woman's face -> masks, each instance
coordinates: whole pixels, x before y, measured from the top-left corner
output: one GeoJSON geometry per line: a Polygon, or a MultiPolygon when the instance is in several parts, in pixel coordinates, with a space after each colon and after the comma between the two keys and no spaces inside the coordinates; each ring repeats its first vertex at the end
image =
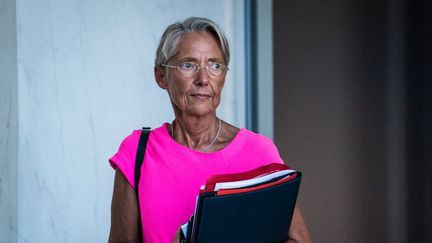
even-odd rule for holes
{"type": "Polygon", "coordinates": [[[196,116],[202,116],[215,111],[220,102],[221,92],[224,84],[226,71],[222,71],[222,74],[218,77],[210,75],[205,68],[209,63],[216,62],[224,64],[221,50],[212,35],[205,33],[190,32],[184,35],[178,46],[178,51],[168,63],[170,65],[176,66],[183,63],[195,63],[202,68],[190,77],[186,77],[180,73],[177,69],[165,67],[155,69],[155,74],[158,85],[162,88],[167,90],[170,96],[171,101],[176,111],[185,114],[196,116]]]}

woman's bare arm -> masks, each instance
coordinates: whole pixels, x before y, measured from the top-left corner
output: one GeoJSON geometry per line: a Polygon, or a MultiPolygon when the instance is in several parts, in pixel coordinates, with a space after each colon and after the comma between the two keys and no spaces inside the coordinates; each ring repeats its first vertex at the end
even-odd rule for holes
{"type": "Polygon", "coordinates": [[[112,200],[111,211],[111,226],[109,238],[109,243],[126,243],[139,242],[139,216],[138,205],[136,196],[135,191],[130,185],[122,173],[119,169],[117,169],[115,175],[114,187],[112,200]]]}
{"type": "Polygon", "coordinates": [[[302,214],[299,207],[296,205],[293,215],[292,221],[291,224],[289,231],[289,240],[285,243],[296,243],[294,242],[303,243],[308,243],[312,242],[302,214]]]}

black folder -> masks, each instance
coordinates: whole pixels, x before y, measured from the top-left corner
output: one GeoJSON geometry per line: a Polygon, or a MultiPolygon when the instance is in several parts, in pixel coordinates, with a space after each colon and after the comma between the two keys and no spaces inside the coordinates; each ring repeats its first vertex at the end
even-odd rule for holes
{"type": "Polygon", "coordinates": [[[200,194],[197,200],[197,204],[195,214],[191,219],[188,224],[187,236],[184,242],[193,243],[235,243],[249,242],[264,243],[276,243],[285,242],[288,238],[288,232],[295,206],[302,175],[301,172],[296,171],[296,178],[269,187],[261,188],[255,184],[250,191],[225,195],[219,195],[215,192],[205,192],[200,194]],[[255,191],[253,187],[259,188],[255,191]]]}

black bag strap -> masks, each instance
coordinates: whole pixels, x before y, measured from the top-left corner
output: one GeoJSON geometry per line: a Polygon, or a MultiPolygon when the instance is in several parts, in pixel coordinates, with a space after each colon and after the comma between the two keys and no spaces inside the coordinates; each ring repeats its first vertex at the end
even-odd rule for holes
{"type": "Polygon", "coordinates": [[[134,175],[135,189],[138,206],[139,222],[139,232],[140,242],[142,242],[142,226],[140,214],[140,210],[139,197],[138,190],[139,182],[140,178],[141,166],[143,162],[147,144],[151,128],[149,127],[143,127],[142,130],[137,149],[136,157],[135,162],[135,168],[134,175]]]}

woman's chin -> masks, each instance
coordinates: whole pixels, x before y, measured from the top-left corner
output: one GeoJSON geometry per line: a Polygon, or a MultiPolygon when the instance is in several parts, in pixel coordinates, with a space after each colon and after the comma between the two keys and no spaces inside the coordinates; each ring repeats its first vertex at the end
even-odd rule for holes
{"type": "Polygon", "coordinates": [[[194,107],[190,109],[187,110],[187,114],[189,114],[193,116],[204,116],[208,115],[212,113],[215,113],[215,107],[201,106],[197,106],[199,107],[194,107]]]}

